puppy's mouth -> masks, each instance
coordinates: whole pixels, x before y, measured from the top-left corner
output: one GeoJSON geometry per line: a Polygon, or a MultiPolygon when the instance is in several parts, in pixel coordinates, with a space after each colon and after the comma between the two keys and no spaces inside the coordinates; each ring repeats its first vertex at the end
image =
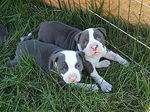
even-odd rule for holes
{"type": "Polygon", "coordinates": [[[97,56],[101,53],[97,51],[96,51],[91,55],[93,56],[97,56]]]}
{"type": "Polygon", "coordinates": [[[68,84],[71,83],[76,83],[81,81],[79,80],[75,80],[77,81],[69,81],[68,84]]]}

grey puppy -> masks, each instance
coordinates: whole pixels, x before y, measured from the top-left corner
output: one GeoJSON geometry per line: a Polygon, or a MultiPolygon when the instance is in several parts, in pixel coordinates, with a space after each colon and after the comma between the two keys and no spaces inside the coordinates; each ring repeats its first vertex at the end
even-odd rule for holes
{"type": "MultiPolygon", "coordinates": [[[[51,71],[53,65],[60,75],[61,79],[60,81],[61,83],[59,84],[63,85],[66,83],[75,83],[71,85],[76,87],[76,83],[80,81],[81,79],[81,73],[83,69],[83,64],[82,64],[85,59],[84,58],[84,53],[79,51],[65,50],[55,45],[44,43],[37,40],[25,40],[27,41],[20,42],[17,47],[16,51],[16,55],[14,59],[11,61],[6,63],[6,64],[8,67],[12,67],[16,65],[19,60],[21,62],[22,59],[28,57],[26,56],[30,55],[40,67],[47,71],[51,71]]],[[[98,90],[98,88],[96,85],[92,85],[88,84],[86,89],[92,89],[93,86],[95,90],[98,90]]],[[[82,83],[80,83],[80,86],[81,88],[85,85],[82,83]]]]}
{"type": "MultiPolygon", "coordinates": [[[[54,44],[62,48],[67,49],[83,51],[85,53],[85,57],[86,61],[85,66],[88,72],[93,79],[100,85],[103,92],[110,92],[112,89],[112,85],[110,84],[101,77],[96,70],[96,68],[108,67],[110,65],[110,61],[107,60],[99,61],[102,57],[115,61],[127,67],[128,65],[129,67],[129,62],[118,54],[113,52],[113,51],[107,49],[107,48],[105,45],[105,41],[106,31],[105,29],[101,27],[95,28],[89,28],[82,31],[81,30],[67,25],[60,22],[53,21],[50,21],[46,22],[42,22],[37,29],[27,35],[30,36],[35,33],[38,32],[38,37],[40,41],[47,43],[54,44]]],[[[27,38],[21,38],[21,41],[25,40],[27,38]]]]}

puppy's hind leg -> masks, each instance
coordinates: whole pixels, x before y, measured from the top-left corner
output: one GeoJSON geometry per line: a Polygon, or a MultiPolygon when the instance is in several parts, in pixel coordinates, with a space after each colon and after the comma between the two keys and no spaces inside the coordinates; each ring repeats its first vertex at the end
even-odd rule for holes
{"type": "Polygon", "coordinates": [[[12,59],[14,60],[8,61],[4,64],[8,67],[15,67],[17,63],[17,62],[16,58],[12,59]]]}
{"type": "Polygon", "coordinates": [[[33,34],[37,33],[39,31],[40,27],[39,25],[37,28],[28,34],[29,37],[33,34]]]}

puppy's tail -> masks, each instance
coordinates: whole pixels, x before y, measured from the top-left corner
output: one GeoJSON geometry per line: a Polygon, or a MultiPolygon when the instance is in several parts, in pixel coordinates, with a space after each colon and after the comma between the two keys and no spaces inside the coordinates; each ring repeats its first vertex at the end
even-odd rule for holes
{"type": "Polygon", "coordinates": [[[17,62],[16,58],[12,59],[14,60],[8,61],[4,64],[8,67],[14,67],[17,63],[17,62]]]}
{"type": "Polygon", "coordinates": [[[29,37],[33,34],[37,33],[39,31],[40,27],[41,26],[38,27],[34,30],[28,34],[29,37]]]}
{"type": "Polygon", "coordinates": [[[26,36],[21,37],[20,40],[21,42],[26,40],[33,39],[31,38],[32,34],[34,34],[38,32],[40,28],[40,26],[38,27],[34,30],[31,32],[26,36]]]}
{"type": "Polygon", "coordinates": [[[20,38],[20,42],[21,42],[32,39],[32,37],[27,36],[23,36],[20,38]]]}

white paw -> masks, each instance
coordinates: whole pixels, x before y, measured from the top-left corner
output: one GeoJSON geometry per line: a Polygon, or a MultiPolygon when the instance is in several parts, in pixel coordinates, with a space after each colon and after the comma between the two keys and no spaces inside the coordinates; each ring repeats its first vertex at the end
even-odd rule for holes
{"type": "Polygon", "coordinates": [[[110,61],[106,60],[104,60],[102,61],[103,67],[107,67],[111,64],[110,61]]]}
{"type": "Polygon", "coordinates": [[[96,68],[102,68],[107,67],[111,64],[110,61],[106,60],[102,60],[104,61],[100,61],[96,66],[96,68]]]}
{"type": "Polygon", "coordinates": [[[125,66],[125,67],[129,67],[130,64],[131,63],[124,59],[119,63],[121,64],[125,66]]]}
{"type": "Polygon", "coordinates": [[[104,92],[110,92],[112,89],[112,85],[105,81],[101,84],[101,90],[104,92]]]}
{"type": "Polygon", "coordinates": [[[21,37],[20,40],[21,42],[25,40],[24,37],[21,37]]]}
{"type": "Polygon", "coordinates": [[[86,87],[87,90],[98,91],[99,89],[97,85],[95,84],[87,84],[86,87]]]}

